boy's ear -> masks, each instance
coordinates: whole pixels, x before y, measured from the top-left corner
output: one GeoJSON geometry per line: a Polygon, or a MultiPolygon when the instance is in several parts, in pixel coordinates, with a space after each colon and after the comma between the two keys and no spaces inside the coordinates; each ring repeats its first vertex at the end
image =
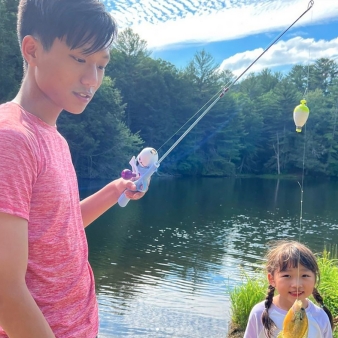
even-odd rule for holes
{"type": "Polygon", "coordinates": [[[269,284],[270,285],[272,286],[275,287],[275,283],[273,275],[270,273],[269,272],[267,276],[269,284]]]}
{"type": "Polygon", "coordinates": [[[28,35],[23,38],[23,40],[21,46],[22,53],[24,58],[28,64],[28,65],[32,66],[36,66],[37,51],[39,47],[39,41],[35,39],[32,35],[28,35]]]}

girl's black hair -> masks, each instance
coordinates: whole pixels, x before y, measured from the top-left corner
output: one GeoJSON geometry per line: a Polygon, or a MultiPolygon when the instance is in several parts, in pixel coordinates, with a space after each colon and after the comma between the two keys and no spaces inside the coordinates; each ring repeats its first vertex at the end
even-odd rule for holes
{"type": "Polygon", "coordinates": [[[24,37],[28,35],[32,35],[40,40],[45,50],[49,50],[57,37],[60,40],[64,38],[66,43],[70,49],[76,49],[86,46],[82,53],[89,55],[98,51],[111,45],[117,35],[117,24],[111,15],[106,11],[103,3],[97,0],[21,0],[19,4],[17,27],[19,42],[21,44],[24,37]]]}
{"type": "MultiPolygon", "coordinates": [[[[301,243],[294,241],[286,241],[278,241],[273,243],[271,248],[266,256],[266,271],[272,275],[276,272],[284,271],[291,267],[292,268],[297,268],[299,264],[307,268],[315,274],[317,285],[319,284],[320,278],[320,274],[316,258],[310,249],[301,243]]],[[[269,309],[273,301],[273,299],[275,288],[270,285],[267,294],[265,302],[265,309],[262,315],[262,322],[267,338],[272,338],[273,330],[277,327],[269,316],[269,309]]],[[[332,314],[324,304],[323,299],[315,287],[312,294],[316,301],[325,312],[328,315],[332,329],[334,327],[332,314]]]]}
{"type": "Polygon", "coordinates": [[[264,305],[265,305],[265,309],[262,315],[262,321],[265,332],[267,338],[271,338],[273,330],[275,330],[276,326],[272,319],[269,316],[268,310],[273,302],[274,293],[275,289],[273,286],[269,285],[264,305]]]}
{"type": "Polygon", "coordinates": [[[332,330],[333,328],[334,330],[334,324],[333,317],[329,309],[324,305],[322,296],[320,294],[317,289],[318,288],[314,288],[312,295],[316,301],[325,312],[329,318],[332,330]]]}

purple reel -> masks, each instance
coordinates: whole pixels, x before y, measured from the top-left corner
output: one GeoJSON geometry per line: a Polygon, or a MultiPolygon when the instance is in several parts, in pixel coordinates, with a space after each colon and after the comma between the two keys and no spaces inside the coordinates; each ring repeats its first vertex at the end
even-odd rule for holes
{"type": "Polygon", "coordinates": [[[134,177],[137,177],[137,174],[128,169],[124,169],[121,173],[121,177],[126,180],[129,180],[134,177]]]}

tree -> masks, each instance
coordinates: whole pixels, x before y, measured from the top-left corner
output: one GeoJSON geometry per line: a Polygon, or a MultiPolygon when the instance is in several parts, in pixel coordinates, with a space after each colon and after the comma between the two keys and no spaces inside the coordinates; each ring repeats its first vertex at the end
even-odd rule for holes
{"type": "Polygon", "coordinates": [[[296,88],[298,91],[304,93],[306,90],[308,86],[310,68],[308,67],[314,67],[312,66],[295,65],[288,74],[287,76],[291,82],[296,88]]]}
{"type": "Polygon", "coordinates": [[[1,76],[0,87],[0,103],[13,99],[19,89],[23,72],[22,59],[16,33],[16,17],[19,0],[0,0],[0,72],[1,76]]]}
{"type": "Polygon", "coordinates": [[[334,61],[327,58],[322,58],[315,61],[315,63],[311,69],[310,77],[309,82],[310,83],[309,87],[312,89],[316,89],[318,88],[322,90],[325,95],[329,94],[329,88],[335,78],[337,78],[338,72],[338,66],[334,61]]]}
{"type": "Polygon", "coordinates": [[[134,57],[136,58],[140,56],[146,57],[150,55],[150,53],[147,49],[147,42],[144,40],[130,28],[126,28],[125,30],[119,33],[118,38],[115,44],[114,43],[114,48],[119,52],[125,55],[126,58],[134,57]]]}
{"type": "Polygon", "coordinates": [[[61,132],[68,140],[74,164],[79,177],[96,178],[94,177],[107,178],[112,178],[117,176],[127,165],[131,157],[139,152],[143,142],[139,135],[131,133],[124,122],[124,106],[121,101],[120,92],[114,87],[114,83],[109,77],[105,77],[100,88],[91,102],[82,114],[78,115],[68,114],[61,115],[58,121],[58,125],[61,132]]]}
{"type": "Polygon", "coordinates": [[[250,100],[249,96],[243,93],[239,92],[234,94],[235,101],[236,101],[240,108],[239,114],[241,118],[242,122],[242,127],[243,129],[240,135],[241,139],[241,143],[242,147],[240,153],[240,158],[238,168],[238,174],[247,173],[257,173],[259,165],[259,158],[258,154],[259,148],[259,143],[262,136],[263,128],[263,116],[257,110],[255,100],[250,100]]]}
{"type": "Polygon", "coordinates": [[[189,122],[189,126],[208,109],[212,108],[186,137],[179,150],[175,151],[175,158],[178,162],[178,169],[181,174],[196,175],[233,175],[235,171],[234,161],[238,160],[240,146],[239,141],[240,133],[235,132],[240,128],[240,124],[237,120],[238,109],[231,95],[225,95],[220,99],[220,91],[225,84],[220,85],[223,80],[231,80],[232,76],[231,72],[218,72],[218,67],[211,55],[202,50],[201,52],[197,52],[184,70],[183,75],[189,85],[189,91],[186,89],[187,99],[192,102],[197,113],[189,122]]]}
{"type": "Polygon", "coordinates": [[[195,86],[197,92],[199,97],[203,100],[207,97],[209,97],[211,89],[215,89],[215,86],[220,77],[220,73],[218,71],[219,65],[215,63],[215,61],[211,54],[207,53],[203,48],[200,52],[196,52],[193,58],[185,69],[185,72],[195,86]]]}
{"type": "Polygon", "coordinates": [[[125,112],[126,112],[126,122],[129,128],[132,128],[132,119],[133,115],[132,108],[132,102],[134,101],[136,93],[136,80],[139,75],[137,69],[138,65],[143,59],[148,57],[149,53],[146,48],[146,42],[140,38],[140,36],[132,31],[132,29],[128,28],[119,34],[118,39],[110,53],[111,60],[110,61],[106,68],[106,75],[114,79],[117,87],[120,91],[125,102],[128,102],[125,112]]]}
{"type": "MultiPolygon", "coordinates": [[[[106,74],[115,79],[116,85],[121,92],[124,101],[127,102],[126,111],[126,117],[127,125],[133,133],[138,132],[147,145],[155,148],[160,146],[165,138],[171,133],[171,102],[170,98],[173,94],[168,91],[166,82],[162,75],[162,66],[161,61],[157,61],[149,57],[149,53],[146,49],[146,45],[145,41],[141,40],[138,34],[134,33],[130,28],[122,32],[117,43],[117,48],[111,52],[111,62],[107,69],[106,74]]],[[[168,74],[168,68],[164,71],[168,74]]]]}
{"type": "Polygon", "coordinates": [[[238,90],[242,92],[248,96],[251,100],[255,99],[264,93],[261,84],[262,86],[261,81],[258,81],[257,76],[256,74],[252,73],[250,73],[244,80],[239,83],[238,90]]]}
{"type": "Polygon", "coordinates": [[[260,83],[260,87],[262,91],[262,92],[266,93],[274,89],[280,82],[283,78],[283,76],[280,72],[276,72],[274,73],[269,69],[265,68],[267,69],[263,69],[257,76],[257,79],[260,83]]]}

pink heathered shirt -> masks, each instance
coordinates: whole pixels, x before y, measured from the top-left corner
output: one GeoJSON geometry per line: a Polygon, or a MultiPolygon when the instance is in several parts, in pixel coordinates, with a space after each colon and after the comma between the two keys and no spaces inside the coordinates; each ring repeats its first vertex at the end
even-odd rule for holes
{"type": "MultiPolygon", "coordinates": [[[[88,248],[81,215],[77,180],[67,142],[59,133],[56,128],[45,123],[35,116],[25,111],[17,104],[10,102],[0,106],[0,212],[16,215],[28,220],[29,253],[26,280],[27,285],[33,297],[43,313],[57,338],[95,338],[98,331],[98,311],[93,274],[88,261],[88,248]]],[[[8,337],[0,326],[0,337],[8,337]]]]}

